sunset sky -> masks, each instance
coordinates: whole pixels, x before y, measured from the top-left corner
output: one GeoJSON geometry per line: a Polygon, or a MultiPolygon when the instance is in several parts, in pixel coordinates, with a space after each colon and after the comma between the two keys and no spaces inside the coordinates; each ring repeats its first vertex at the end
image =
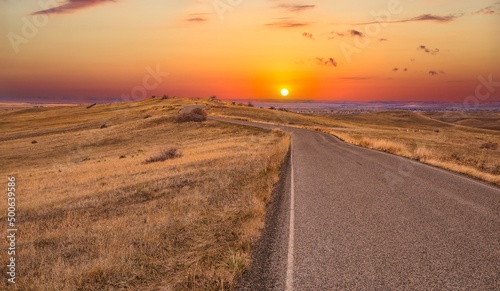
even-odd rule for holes
{"type": "MultiPolygon", "coordinates": [[[[80,102],[97,99],[102,101],[139,99],[150,95],[164,95],[190,97],[207,97],[214,95],[226,99],[263,99],[357,101],[446,101],[461,102],[488,78],[500,84],[500,2],[496,0],[387,0],[353,1],[327,0],[310,1],[260,0],[114,0],[0,0],[0,100],[51,100],[80,102]],[[282,98],[280,90],[286,87],[291,94],[282,98]]],[[[489,88],[490,94],[483,101],[500,101],[500,89],[498,85],[489,88]]]]}

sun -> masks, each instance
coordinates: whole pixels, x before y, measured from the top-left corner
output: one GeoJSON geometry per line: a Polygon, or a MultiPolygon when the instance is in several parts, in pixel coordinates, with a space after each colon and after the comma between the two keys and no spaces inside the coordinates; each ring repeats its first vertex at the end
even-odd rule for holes
{"type": "Polygon", "coordinates": [[[281,95],[285,97],[288,96],[289,92],[288,89],[284,88],[281,90],[281,95]]]}

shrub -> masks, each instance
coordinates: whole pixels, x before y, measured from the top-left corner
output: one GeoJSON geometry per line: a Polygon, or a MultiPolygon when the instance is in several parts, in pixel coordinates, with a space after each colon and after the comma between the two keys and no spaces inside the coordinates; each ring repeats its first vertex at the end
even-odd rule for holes
{"type": "Polygon", "coordinates": [[[482,149],[497,150],[498,148],[498,143],[488,142],[484,143],[479,147],[482,149]]]}
{"type": "Polygon", "coordinates": [[[190,122],[202,122],[206,120],[207,115],[206,111],[202,108],[195,108],[190,112],[186,113],[182,113],[177,116],[176,121],[177,123],[190,122]]]}
{"type": "Polygon", "coordinates": [[[167,150],[164,150],[166,149],[161,150],[159,154],[155,156],[148,158],[145,162],[146,164],[149,163],[164,161],[170,159],[171,159],[183,156],[182,155],[178,150],[177,148],[171,148],[167,150]]]}

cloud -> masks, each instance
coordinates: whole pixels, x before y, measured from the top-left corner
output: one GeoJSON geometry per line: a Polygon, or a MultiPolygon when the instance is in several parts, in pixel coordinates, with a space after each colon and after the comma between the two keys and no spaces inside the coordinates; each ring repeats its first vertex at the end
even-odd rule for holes
{"type": "MultiPolygon", "coordinates": [[[[483,8],[477,11],[472,12],[472,14],[476,14],[489,15],[494,14],[496,13],[495,8],[494,6],[489,6],[484,8],[483,8]]],[[[498,4],[497,2],[496,4],[498,4]]]]}
{"type": "Polygon", "coordinates": [[[337,67],[337,62],[332,58],[320,58],[318,57],[315,59],[318,65],[330,66],[337,67]]]}
{"type": "Polygon", "coordinates": [[[364,37],[364,34],[362,32],[355,30],[349,30],[348,33],[353,37],[364,37]]]}
{"type": "Polygon", "coordinates": [[[428,48],[424,45],[421,45],[416,49],[424,51],[426,53],[430,53],[428,54],[435,55],[437,54],[441,51],[438,48],[434,49],[433,50],[428,48]]]}
{"type": "Polygon", "coordinates": [[[191,22],[204,22],[208,20],[207,18],[199,17],[192,17],[194,18],[190,18],[186,19],[186,21],[191,22]]]}
{"type": "Polygon", "coordinates": [[[117,2],[114,0],[68,0],[67,2],[56,7],[51,8],[44,10],[39,11],[32,13],[32,15],[45,14],[51,14],[70,13],[80,9],[87,8],[87,7],[108,2],[117,2]]]}
{"type": "Polygon", "coordinates": [[[316,7],[316,5],[295,5],[287,4],[284,4],[274,7],[287,10],[291,12],[301,12],[307,10],[312,9],[316,7]]]}
{"type": "Polygon", "coordinates": [[[343,33],[333,31],[329,33],[334,34],[341,37],[345,36],[345,34],[343,33]]]}
{"type": "MultiPolygon", "coordinates": [[[[364,37],[364,34],[361,32],[360,31],[351,29],[352,30],[348,30],[344,33],[345,32],[340,32],[332,31],[329,33],[340,37],[348,36],[355,37],[364,37]]],[[[328,38],[331,39],[333,39],[333,37],[328,38]]]]}
{"type": "Polygon", "coordinates": [[[280,20],[275,22],[267,23],[266,26],[274,27],[279,28],[291,28],[302,27],[310,25],[310,23],[304,22],[297,22],[292,20],[286,19],[282,19],[280,20]]]}
{"type": "Polygon", "coordinates": [[[451,14],[443,16],[436,15],[430,14],[423,14],[418,16],[405,19],[396,20],[382,21],[376,21],[354,24],[357,25],[375,24],[378,23],[397,23],[418,22],[430,22],[445,23],[453,21],[457,19],[458,18],[463,16],[463,13],[459,14],[451,14]]]}
{"type": "Polygon", "coordinates": [[[431,70],[427,73],[430,74],[428,75],[435,76],[439,74],[447,74],[442,70],[438,71],[440,72],[434,70],[431,70]]]}
{"type": "Polygon", "coordinates": [[[301,35],[312,40],[314,40],[313,35],[312,33],[305,32],[301,35]]]}

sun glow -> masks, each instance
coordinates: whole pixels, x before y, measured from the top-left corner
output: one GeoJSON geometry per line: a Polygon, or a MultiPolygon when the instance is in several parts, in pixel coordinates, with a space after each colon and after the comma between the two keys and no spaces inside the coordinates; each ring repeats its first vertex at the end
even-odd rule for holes
{"type": "Polygon", "coordinates": [[[281,90],[281,95],[285,97],[288,96],[289,92],[288,89],[284,88],[281,90]]]}

